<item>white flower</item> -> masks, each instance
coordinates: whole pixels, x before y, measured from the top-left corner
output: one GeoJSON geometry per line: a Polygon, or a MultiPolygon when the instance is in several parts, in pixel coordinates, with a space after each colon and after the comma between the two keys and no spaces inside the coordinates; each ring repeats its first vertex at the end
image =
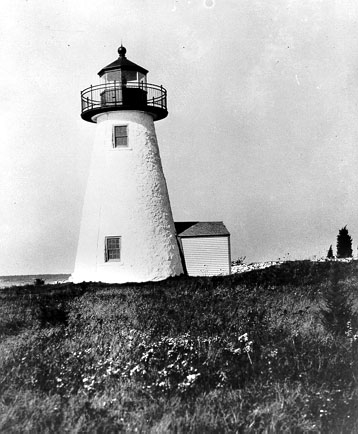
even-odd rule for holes
{"type": "Polygon", "coordinates": [[[189,383],[193,383],[195,381],[198,376],[200,376],[200,373],[196,373],[198,374],[191,374],[187,375],[186,379],[189,383]]]}
{"type": "Polygon", "coordinates": [[[247,342],[248,340],[248,333],[244,333],[244,334],[238,337],[238,339],[240,342],[244,341],[242,342],[247,342]]]}

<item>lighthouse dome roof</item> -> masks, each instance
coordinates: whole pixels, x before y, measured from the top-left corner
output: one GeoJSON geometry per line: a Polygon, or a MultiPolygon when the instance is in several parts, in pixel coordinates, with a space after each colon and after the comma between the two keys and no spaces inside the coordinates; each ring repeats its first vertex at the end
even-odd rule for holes
{"type": "Polygon", "coordinates": [[[138,71],[144,74],[148,74],[148,70],[134,63],[127,59],[126,54],[126,48],[121,45],[118,49],[118,53],[119,55],[118,59],[101,69],[98,74],[101,78],[106,72],[113,70],[117,70],[119,69],[129,71],[138,71]]]}

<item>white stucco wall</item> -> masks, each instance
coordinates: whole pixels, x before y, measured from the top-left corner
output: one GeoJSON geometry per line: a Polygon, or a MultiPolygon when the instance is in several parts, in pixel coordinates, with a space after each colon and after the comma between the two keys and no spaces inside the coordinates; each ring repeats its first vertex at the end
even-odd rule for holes
{"type": "Polygon", "coordinates": [[[137,111],[119,111],[100,114],[97,119],[96,134],[83,210],[75,267],[72,277],[73,282],[90,281],[100,281],[114,283],[137,281],[161,280],[182,273],[182,266],[174,226],[167,188],[162,168],[153,119],[148,113],[137,111]],[[105,262],[105,236],[121,236],[121,258],[120,262],[105,262]],[[114,125],[128,125],[128,148],[113,148],[112,133],[114,125]]]}

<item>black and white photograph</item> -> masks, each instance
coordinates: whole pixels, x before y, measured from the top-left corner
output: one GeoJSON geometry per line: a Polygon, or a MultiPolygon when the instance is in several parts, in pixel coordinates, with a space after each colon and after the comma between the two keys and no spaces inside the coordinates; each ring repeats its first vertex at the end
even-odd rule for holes
{"type": "Polygon", "coordinates": [[[0,433],[290,433],[353,434],[358,432],[358,3],[353,0],[2,0],[0,19],[0,146],[0,433]]]}

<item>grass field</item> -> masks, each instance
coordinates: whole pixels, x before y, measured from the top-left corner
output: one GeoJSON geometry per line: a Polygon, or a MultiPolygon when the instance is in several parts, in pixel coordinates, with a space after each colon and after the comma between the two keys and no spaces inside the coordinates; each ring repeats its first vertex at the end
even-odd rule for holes
{"type": "Polygon", "coordinates": [[[64,284],[5,288],[0,291],[0,432],[96,432],[100,433],[131,432],[175,432],[212,433],[216,432],[263,433],[358,433],[358,322],[358,263],[317,263],[301,261],[231,276],[196,278],[181,277],[155,283],[118,285],[94,284],[64,284]]]}

